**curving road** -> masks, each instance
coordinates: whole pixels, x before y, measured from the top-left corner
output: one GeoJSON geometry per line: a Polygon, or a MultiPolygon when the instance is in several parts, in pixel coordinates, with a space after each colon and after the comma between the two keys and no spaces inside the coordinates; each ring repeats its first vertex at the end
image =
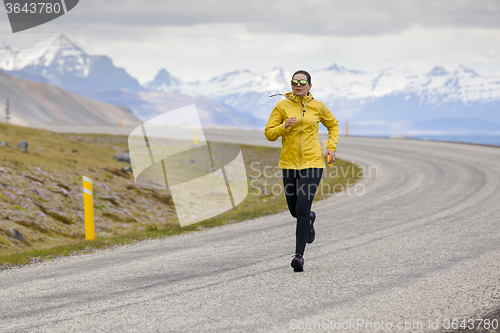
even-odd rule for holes
{"type": "MultiPolygon", "coordinates": [[[[294,245],[294,224],[289,214],[284,213],[194,233],[130,245],[83,256],[77,256],[0,272],[0,331],[71,332],[101,331],[124,332],[174,331],[197,332],[273,332],[298,331],[316,324],[316,328],[348,330],[388,331],[379,325],[415,325],[415,331],[431,331],[428,326],[443,328],[447,319],[476,318],[500,306],[500,234],[499,229],[500,203],[500,149],[492,147],[408,140],[341,137],[337,157],[356,162],[373,173],[359,183],[356,194],[353,188],[313,206],[318,215],[316,241],[306,248],[304,273],[294,273],[290,266],[294,245]]],[[[247,131],[211,131],[220,140],[267,146],[263,133],[247,131]]]]}

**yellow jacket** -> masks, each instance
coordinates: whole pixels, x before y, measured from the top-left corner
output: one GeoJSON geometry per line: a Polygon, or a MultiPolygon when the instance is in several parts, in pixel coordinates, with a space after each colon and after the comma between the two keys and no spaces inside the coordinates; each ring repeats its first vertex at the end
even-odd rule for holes
{"type": "Polygon", "coordinates": [[[337,120],[323,102],[315,100],[310,93],[302,98],[291,93],[285,94],[287,98],[278,102],[271,113],[265,129],[265,136],[270,141],[276,141],[281,135],[282,139],[282,150],[280,156],[279,167],[283,169],[325,168],[325,161],[319,139],[318,128],[320,122],[328,129],[329,137],[328,143],[326,149],[335,151],[339,136],[339,128],[337,120]],[[285,129],[284,125],[287,119],[292,117],[296,117],[298,121],[296,124],[285,129]]]}

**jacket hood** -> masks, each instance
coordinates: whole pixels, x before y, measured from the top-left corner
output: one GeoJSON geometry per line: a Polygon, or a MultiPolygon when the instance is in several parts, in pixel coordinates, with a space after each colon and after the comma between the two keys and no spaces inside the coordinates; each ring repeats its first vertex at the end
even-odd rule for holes
{"type": "Polygon", "coordinates": [[[288,99],[294,102],[299,103],[302,101],[307,101],[305,100],[309,99],[309,101],[313,100],[314,98],[310,92],[307,93],[309,94],[303,97],[297,96],[292,92],[289,92],[284,95],[288,98],[288,99]]]}

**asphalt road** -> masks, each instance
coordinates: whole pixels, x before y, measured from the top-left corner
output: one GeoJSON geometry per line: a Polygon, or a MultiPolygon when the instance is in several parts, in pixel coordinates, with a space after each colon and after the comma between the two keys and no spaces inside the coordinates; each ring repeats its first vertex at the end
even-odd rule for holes
{"type": "MultiPolygon", "coordinates": [[[[372,172],[356,187],[312,205],[318,215],[315,242],[306,247],[304,272],[295,274],[290,266],[294,248],[295,223],[287,212],[240,223],[158,240],[149,241],[91,254],[72,257],[0,272],[0,331],[71,332],[107,331],[118,332],[183,331],[188,332],[277,332],[298,331],[316,324],[316,328],[340,331],[390,331],[386,325],[415,325],[415,331],[433,331],[428,327],[443,329],[449,319],[477,318],[500,305],[500,235],[499,231],[500,201],[500,149],[492,147],[408,140],[341,137],[337,157],[356,162],[372,172]]],[[[268,144],[262,133],[246,131],[210,131],[211,135],[223,140],[260,145],[268,144]]]]}

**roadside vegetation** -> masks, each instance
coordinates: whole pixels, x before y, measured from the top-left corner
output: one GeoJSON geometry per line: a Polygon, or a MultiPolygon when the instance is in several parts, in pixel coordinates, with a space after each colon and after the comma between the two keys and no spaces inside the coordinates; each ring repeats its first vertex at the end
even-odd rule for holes
{"type": "MultiPolygon", "coordinates": [[[[164,237],[242,221],[287,210],[278,164],[280,150],[275,148],[240,145],[248,177],[249,195],[233,209],[208,220],[181,228],[169,190],[152,189],[135,182],[128,163],[116,161],[113,157],[118,153],[127,153],[127,136],[63,134],[4,124],[0,124],[0,267],[6,268],[61,256],[88,252],[147,239],[164,237]],[[95,225],[96,237],[93,241],[85,241],[82,184],[82,175],[93,179],[95,225]],[[28,143],[27,153],[17,147],[20,139],[28,143]]],[[[336,192],[351,188],[356,181],[362,177],[362,169],[352,163],[337,159],[334,164],[326,169],[315,201],[327,198],[336,192]]]]}

